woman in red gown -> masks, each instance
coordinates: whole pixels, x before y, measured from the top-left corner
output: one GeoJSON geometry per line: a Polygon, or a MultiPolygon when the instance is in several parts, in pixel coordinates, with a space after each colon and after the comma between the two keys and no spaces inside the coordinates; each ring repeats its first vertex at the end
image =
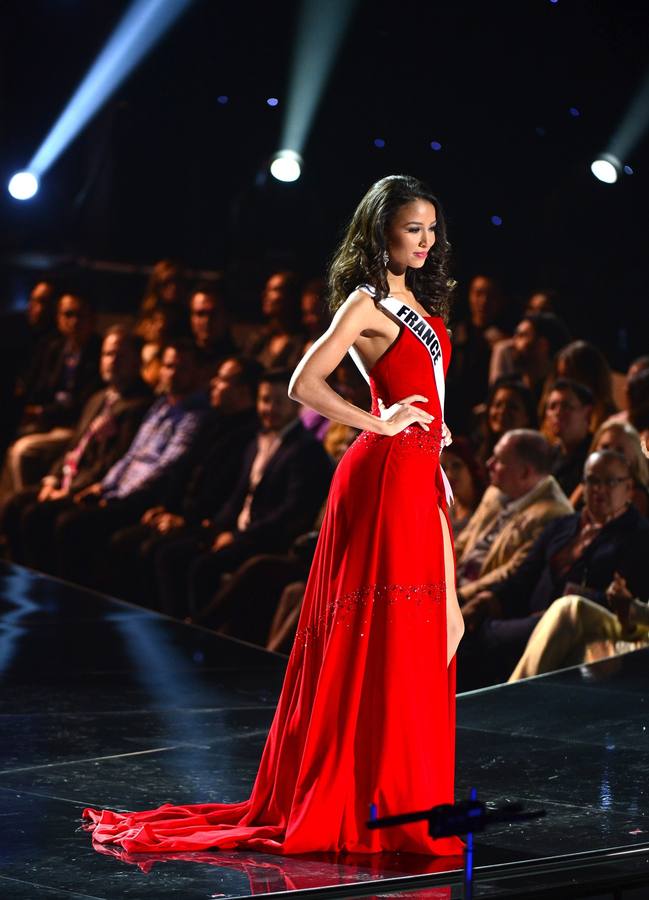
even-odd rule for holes
{"type": "Polygon", "coordinates": [[[152,811],[125,814],[87,809],[95,842],[120,844],[127,852],[188,851],[210,848],[242,848],[276,853],[401,851],[437,855],[461,853],[459,838],[431,839],[424,822],[379,831],[365,828],[370,802],[381,816],[453,802],[455,723],[455,651],[463,630],[454,584],[454,565],[446,498],[438,456],[448,433],[443,426],[443,376],[449,364],[450,344],[445,324],[451,287],[446,270],[448,249],[440,204],[423,184],[407,176],[391,176],[376,183],[361,201],[330,270],[333,323],[302,360],[291,381],[291,395],[327,417],[363,430],[337,467],[306,591],[300,621],[277,709],[250,798],[238,804],[165,805],[152,811]],[[372,412],[362,411],[336,394],[325,381],[351,347],[368,375],[372,397],[372,412]],[[420,338],[423,329],[438,350],[436,380],[431,352],[420,338]],[[403,313],[420,321],[419,333],[403,323],[403,313]],[[380,305],[390,300],[402,318],[380,305]]]}

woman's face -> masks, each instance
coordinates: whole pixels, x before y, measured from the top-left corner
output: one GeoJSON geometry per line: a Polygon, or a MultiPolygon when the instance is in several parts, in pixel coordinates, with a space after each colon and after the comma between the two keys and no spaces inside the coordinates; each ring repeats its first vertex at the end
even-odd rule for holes
{"type": "Polygon", "coordinates": [[[527,411],[523,402],[518,392],[506,387],[500,387],[495,393],[488,409],[488,426],[491,433],[500,435],[512,429],[528,427],[529,423],[527,411]]]}
{"type": "Polygon", "coordinates": [[[611,450],[616,452],[623,456],[631,466],[635,458],[634,446],[631,437],[623,432],[616,429],[607,429],[601,433],[594,450],[611,450]]]}
{"type": "Polygon", "coordinates": [[[462,504],[471,507],[475,507],[475,493],[473,483],[469,469],[463,460],[451,451],[447,449],[441,458],[441,464],[448,479],[454,494],[462,504]]]}
{"type": "Polygon", "coordinates": [[[428,254],[435,242],[436,212],[435,207],[428,201],[419,199],[400,206],[386,232],[386,245],[389,256],[388,268],[397,275],[403,273],[407,267],[420,268],[425,264],[428,254]]]}

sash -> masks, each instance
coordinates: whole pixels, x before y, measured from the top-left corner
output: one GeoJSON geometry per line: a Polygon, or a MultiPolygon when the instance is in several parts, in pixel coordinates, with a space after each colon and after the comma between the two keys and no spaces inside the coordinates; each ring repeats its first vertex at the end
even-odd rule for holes
{"type": "MultiPolygon", "coordinates": [[[[423,317],[405,303],[389,296],[379,301],[379,305],[394,319],[410,330],[426,349],[431,359],[437,392],[443,417],[445,397],[445,382],[441,347],[436,333],[423,317]]],[[[357,367],[367,382],[370,380],[356,349],[352,345],[348,352],[357,367]]],[[[453,503],[453,492],[443,468],[440,466],[441,473],[448,506],[453,503]]],[[[376,291],[370,285],[363,285],[359,287],[374,296],[376,291]]]]}

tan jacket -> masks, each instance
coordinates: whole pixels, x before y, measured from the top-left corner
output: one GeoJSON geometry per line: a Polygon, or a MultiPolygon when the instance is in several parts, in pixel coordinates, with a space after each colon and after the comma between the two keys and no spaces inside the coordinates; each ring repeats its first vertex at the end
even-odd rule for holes
{"type": "MultiPolygon", "coordinates": [[[[556,518],[568,515],[574,512],[566,496],[553,476],[549,475],[540,481],[534,489],[518,501],[520,505],[494,540],[483,561],[479,578],[460,587],[462,598],[468,601],[481,591],[504,579],[518,568],[546,524],[556,518]]],[[[462,561],[488,531],[503,509],[501,490],[491,485],[486,491],[477,509],[457,539],[455,544],[458,563],[462,561]]]]}

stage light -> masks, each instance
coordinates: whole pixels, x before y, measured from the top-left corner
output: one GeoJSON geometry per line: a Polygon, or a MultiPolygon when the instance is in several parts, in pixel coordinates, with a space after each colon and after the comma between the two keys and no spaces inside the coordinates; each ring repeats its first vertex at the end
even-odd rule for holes
{"type": "Polygon", "coordinates": [[[375,138],[373,142],[375,147],[381,149],[385,147],[385,140],[381,138],[375,138]]]}
{"type": "MultiPolygon", "coordinates": [[[[300,155],[304,148],[314,117],[337,53],[347,28],[347,24],[359,0],[328,0],[327,4],[319,0],[301,0],[294,41],[294,52],[286,99],[283,103],[285,110],[280,146],[286,148],[275,156],[271,165],[271,173],[281,181],[295,181],[300,175],[302,161],[300,155]],[[294,156],[290,164],[286,154],[290,150],[294,156]]],[[[268,98],[268,104],[273,100],[278,104],[276,98],[268,98]]]]}
{"type": "Polygon", "coordinates": [[[618,173],[621,167],[618,159],[610,153],[604,153],[591,164],[591,171],[596,178],[604,183],[611,184],[616,182],[618,178],[618,173]]]}
{"type": "Polygon", "coordinates": [[[493,215],[492,217],[491,215],[491,223],[496,226],[501,226],[503,221],[501,217],[497,215],[493,215]]]}
{"type": "Polygon", "coordinates": [[[39,185],[38,180],[32,172],[28,171],[22,171],[13,175],[8,184],[8,190],[11,196],[15,199],[24,201],[30,199],[37,193],[39,185]]]}
{"type": "Polygon", "coordinates": [[[120,21],[97,58],[30,162],[28,169],[37,182],[94,116],[101,107],[188,6],[192,0],[135,0],[120,21]]]}
{"type": "Polygon", "coordinates": [[[581,114],[579,109],[575,107],[570,107],[569,112],[572,117],[580,117],[581,114]]]}
{"type": "Polygon", "coordinates": [[[608,183],[614,183],[622,173],[631,174],[621,161],[629,158],[646,133],[649,127],[649,67],[636,93],[629,104],[621,121],[614,133],[606,148],[607,152],[603,154],[592,164],[591,169],[597,178],[608,183]]]}
{"type": "Polygon", "coordinates": [[[623,169],[624,173],[628,175],[632,175],[634,172],[633,168],[629,165],[625,165],[623,169]]]}
{"type": "Polygon", "coordinates": [[[303,162],[299,154],[291,150],[284,150],[276,154],[271,163],[270,170],[273,177],[280,181],[288,183],[293,182],[299,179],[303,162]]]}
{"type": "Polygon", "coordinates": [[[271,107],[275,107],[278,106],[279,102],[278,98],[273,97],[269,97],[266,101],[267,105],[271,107]]]}
{"type": "Polygon", "coordinates": [[[230,98],[226,95],[221,95],[217,97],[217,102],[222,105],[224,105],[228,103],[230,98]]]}
{"type": "Polygon", "coordinates": [[[430,144],[431,149],[435,151],[440,151],[442,148],[442,144],[438,141],[431,141],[430,144]]]}

